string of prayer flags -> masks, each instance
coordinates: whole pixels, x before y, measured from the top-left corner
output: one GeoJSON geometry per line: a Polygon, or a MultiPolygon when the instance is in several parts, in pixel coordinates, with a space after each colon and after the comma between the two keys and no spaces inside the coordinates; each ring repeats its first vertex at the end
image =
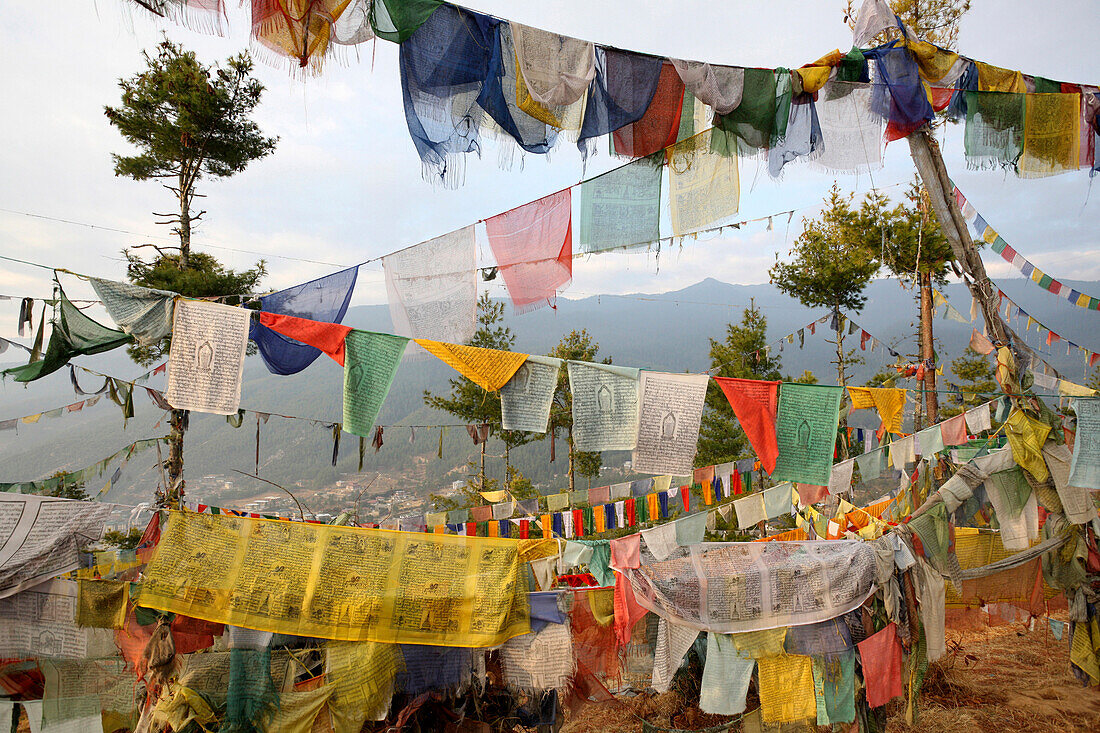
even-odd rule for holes
{"type": "Polygon", "coordinates": [[[674,235],[678,236],[698,231],[715,222],[736,214],[739,207],[738,159],[736,153],[736,139],[731,135],[716,128],[693,136],[666,149],[666,157],[669,174],[669,193],[671,220],[674,235]]]}
{"type": "Polygon", "coordinates": [[[690,473],[694,464],[706,392],[710,377],[706,374],[695,375],[645,371],[641,373],[640,386],[641,400],[638,416],[637,439],[632,458],[633,469],[640,473],[683,475],[690,473]]]}
{"type": "Polygon", "coordinates": [[[168,291],[145,288],[140,286],[96,278],[88,279],[107,312],[121,330],[132,335],[137,343],[146,346],[154,345],[171,334],[173,304],[178,294],[168,291]]]}
{"type": "Polygon", "coordinates": [[[468,346],[457,344],[420,339],[416,339],[416,343],[467,378],[487,391],[496,391],[501,389],[513,376],[528,358],[527,354],[468,346]]]}
{"type": "Polygon", "coordinates": [[[778,455],[772,478],[781,481],[791,481],[827,487],[831,476],[833,451],[835,445],[843,387],[791,383],[784,383],[780,391],[776,426],[778,455]]]}
{"type": "Polygon", "coordinates": [[[500,386],[502,429],[546,433],[553,397],[557,386],[561,360],[554,358],[529,354],[505,385],[500,386]]]}
{"type": "Polygon", "coordinates": [[[1032,282],[1047,291],[1066,300],[1075,306],[1092,310],[1100,310],[1100,299],[1080,292],[1060,282],[1038,268],[1007,243],[984,219],[956,186],[953,193],[965,220],[969,223],[976,235],[991,246],[992,250],[1017,269],[1032,282]]]}
{"type": "Polygon", "coordinates": [[[883,388],[847,387],[854,409],[875,409],[881,417],[885,431],[894,434],[902,433],[902,421],[904,408],[907,397],[907,390],[900,388],[883,388]]]}
{"type": "Polygon", "coordinates": [[[596,452],[607,450],[633,450],[637,442],[638,426],[640,369],[585,362],[567,361],[570,390],[572,394],[573,440],[577,451],[596,452]]]}
{"type": "MultiPolygon", "coordinates": [[[[345,360],[345,339],[352,329],[341,324],[310,320],[300,317],[264,312],[259,313],[259,324],[269,333],[283,338],[285,344],[292,347],[296,343],[327,355],[343,367],[345,360]]],[[[290,360],[274,358],[270,361],[264,356],[265,363],[270,370],[294,368],[290,360]]],[[[260,337],[261,341],[268,344],[268,350],[273,354],[278,353],[271,347],[273,340],[262,333],[254,331],[251,335],[260,337]]],[[[265,348],[261,346],[260,351],[262,356],[265,348]]],[[[296,355],[302,354],[295,350],[296,355]]]]}
{"type": "MultiPolygon", "coordinates": [[[[108,351],[131,342],[133,338],[130,334],[104,326],[87,316],[68,299],[59,283],[55,286],[59,295],[57,314],[47,347],[41,358],[24,365],[7,369],[2,373],[12,375],[17,382],[31,382],[63,368],[74,356],[95,354],[108,351]]],[[[36,349],[41,343],[40,337],[36,342],[36,349]]],[[[32,360],[35,355],[32,351],[32,360]]]]}
{"type": "Polygon", "coordinates": [[[778,453],[776,433],[776,419],[778,402],[779,382],[718,377],[713,377],[729,402],[739,423],[760,460],[763,468],[769,475],[774,471],[778,453]]]}
{"type": "Polygon", "coordinates": [[[408,337],[463,343],[472,338],[476,329],[477,263],[474,229],[472,225],[382,257],[388,301],[394,333],[408,337]]]}
{"type": "Polygon", "coordinates": [[[408,342],[405,337],[357,330],[350,331],[345,339],[346,361],[344,367],[343,430],[364,437],[369,435],[383,403],[389,391],[408,342]]]}
{"type": "Polygon", "coordinates": [[[659,159],[650,157],[637,160],[585,181],[581,185],[579,241],[581,252],[592,253],[627,248],[657,241],[660,237],[659,230],[661,187],[663,172],[663,157],[659,159]]]}
{"type": "Polygon", "coordinates": [[[523,313],[554,302],[557,292],[572,280],[572,251],[571,188],[559,192],[490,218],[485,223],[490,245],[516,312],[523,313]]]}
{"type": "Polygon", "coordinates": [[[247,348],[250,311],[243,308],[180,298],[174,309],[172,341],[168,362],[168,375],[165,399],[176,409],[230,415],[238,413],[245,354],[247,348]]]}
{"type": "Polygon", "coordinates": [[[358,266],[260,297],[261,316],[259,321],[251,324],[250,339],[256,343],[262,360],[271,373],[283,375],[296,374],[312,364],[323,351],[343,365],[343,339],[349,329],[339,326],[347,311],[357,278],[358,266]],[[283,329],[276,329],[269,325],[271,314],[309,319],[308,323],[283,320],[283,329]],[[301,327],[304,338],[298,338],[286,331],[301,327]],[[309,345],[316,340],[322,340],[323,347],[309,345]]]}

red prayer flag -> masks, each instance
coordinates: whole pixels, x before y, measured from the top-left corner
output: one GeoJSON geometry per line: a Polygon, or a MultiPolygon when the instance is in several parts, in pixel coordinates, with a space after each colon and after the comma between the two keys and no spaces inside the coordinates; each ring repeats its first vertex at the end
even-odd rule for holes
{"type": "Polygon", "coordinates": [[[704,487],[713,481],[714,475],[714,465],[706,467],[693,469],[693,483],[704,487]]]}
{"type": "Polygon", "coordinates": [[[690,486],[680,486],[680,494],[682,501],[685,513],[689,511],[690,509],[689,505],[690,501],[690,486]]]}
{"type": "Polygon", "coordinates": [[[619,570],[640,567],[640,552],[641,534],[632,534],[624,537],[610,540],[610,567],[619,570]]]}
{"type": "Polygon", "coordinates": [[[572,512],[574,536],[579,538],[584,536],[584,518],[582,509],[573,509],[572,512]]]}
{"type": "Polygon", "coordinates": [[[629,526],[636,526],[636,519],[635,502],[634,498],[629,498],[624,501],[624,508],[628,527],[629,526]]]}
{"type": "Polygon", "coordinates": [[[325,353],[342,366],[344,362],[345,337],[353,329],[346,325],[315,321],[298,317],[265,312],[261,312],[260,317],[261,324],[282,335],[318,349],[325,353]]]}
{"type": "Polygon", "coordinates": [[[477,535],[477,522],[466,522],[466,536],[472,537],[477,535]]]}
{"type": "Polygon", "coordinates": [[[941,423],[941,433],[942,441],[945,446],[951,446],[962,445],[968,442],[964,414],[960,414],[941,423]]]}
{"type": "Polygon", "coordinates": [[[863,669],[867,703],[872,708],[882,706],[894,698],[904,695],[902,680],[902,646],[897,636],[895,623],[891,623],[883,629],[858,644],[863,669]]]}
{"type": "Polygon", "coordinates": [[[631,638],[634,625],[645,616],[648,611],[637,602],[630,582],[622,573],[615,573],[614,608],[614,629],[617,643],[621,647],[629,643],[631,638]]]}
{"type": "Polygon", "coordinates": [[[1096,365],[1097,361],[1100,360],[1100,353],[1091,353],[1089,357],[1089,364],[1090,368],[1096,365]]]}
{"type": "Polygon", "coordinates": [[[774,471],[778,453],[775,425],[778,397],[778,390],[780,382],[716,377],[716,381],[729,402],[741,426],[758,456],[763,467],[769,475],[774,471]]]}
{"type": "Polygon", "coordinates": [[[871,340],[871,335],[866,331],[861,329],[860,349],[865,351],[867,342],[871,340]]]}
{"type": "Polygon", "coordinates": [[[565,190],[516,208],[486,220],[486,227],[490,245],[516,312],[522,313],[552,303],[558,290],[571,282],[572,252],[571,227],[571,190],[565,190]]]}
{"type": "Polygon", "coordinates": [[[638,158],[650,155],[676,143],[680,125],[685,85],[672,64],[666,60],[663,65],[654,95],[642,118],[613,132],[614,149],[616,154],[638,158]]]}
{"type": "Polygon", "coordinates": [[[529,532],[530,520],[524,519],[520,519],[519,525],[520,539],[529,539],[529,532]]]}

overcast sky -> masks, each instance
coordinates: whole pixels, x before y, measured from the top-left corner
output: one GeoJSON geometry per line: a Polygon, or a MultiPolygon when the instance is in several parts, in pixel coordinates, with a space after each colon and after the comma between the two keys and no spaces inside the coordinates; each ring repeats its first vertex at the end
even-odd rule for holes
{"type": "MultiPolygon", "coordinates": [[[[564,143],[548,157],[530,155],[507,171],[499,168],[496,145],[489,143],[481,161],[470,155],[464,187],[446,191],[425,181],[402,114],[396,45],[378,40],[328,62],[321,77],[295,78],[286,66],[257,65],[257,75],[268,88],[256,117],[266,133],[281,137],[276,153],[231,180],[201,183],[205,216],[194,243],[236,268],[247,267],[261,255],[269,261],[268,287],[286,287],[460,227],[580,181],[587,174],[573,145],[564,143]]],[[[117,80],[142,68],[141,50],[153,48],[163,31],[210,63],[248,46],[248,14],[230,0],[228,33],[221,39],[160,22],[118,0],[70,1],[8,5],[0,37],[5,113],[0,119],[0,253],[95,275],[122,279],[121,248],[146,241],[166,241],[168,228],[155,226],[151,212],[172,210],[172,196],[156,184],[113,177],[110,153],[126,149],[101,109],[119,100],[117,80]],[[20,215],[24,212],[95,225],[97,229],[20,215]]],[[[623,0],[541,2],[476,0],[467,5],[527,24],[628,49],[715,62],[765,67],[802,65],[835,48],[849,49],[852,37],[842,18],[843,1],[623,0]]],[[[673,290],[710,276],[733,283],[766,283],[768,267],[800,229],[799,219],[812,213],[834,178],[799,163],[788,166],[783,181],[773,181],[751,160],[742,162],[741,220],[799,208],[789,232],[783,218],[770,232],[761,224],[661,255],[659,274],[653,256],[609,254],[575,262],[573,284],[564,296],[673,290]]],[[[960,125],[947,128],[943,142],[949,172],[990,224],[1023,254],[1056,277],[1100,280],[1100,208],[1086,171],[1033,181],[1007,173],[966,171],[960,125]]],[[[969,56],[1038,75],[1084,83],[1100,82],[1093,38],[1100,8],[1093,0],[1012,1],[975,0],[959,35],[960,50],[969,56]]],[[[914,173],[906,144],[901,140],[888,146],[885,167],[869,176],[841,176],[840,186],[859,192],[909,181],[914,173]]],[[[0,295],[44,297],[51,292],[46,271],[0,261],[0,295]]],[[[378,264],[362,269],[354,302],[365,304],[386,301],[378,264]]],[[[0,304],[0,336],[14,336],[17,303],[0,304]]],[[[588,163],[588,176],[616,164],[604,153],[588,163]]],[[[996,257],[987,260],[992,276],[1007,276],[1010,268],[996,257]]],[[[72,298],[91,292],[68,279],[72,298]]]]}

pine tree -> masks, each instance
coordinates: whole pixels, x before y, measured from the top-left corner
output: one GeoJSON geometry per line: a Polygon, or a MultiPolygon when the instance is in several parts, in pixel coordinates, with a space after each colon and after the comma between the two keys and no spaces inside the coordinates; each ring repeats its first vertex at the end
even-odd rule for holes
{"type": "Polygon", "coordinates": [[[953,407],[943,409],[942,417],[950,417],[961,413],[965,408],[975,406],[988,401],[998,392],[998,386],[994,378],[994,369],[989,358],[980,354],[968,347],[962,356],[951,361],[951,370],[959,381],[952,383],[953,391],[957,390],[952,398],[953,407]]]}
{"type": "MultiPolygon", "coordinates": [[[[123,93],[119,107],[105,107],[105,115],[126,141],[138,149],[137,155],[113,155],[115,174],[141,181],[156,179],[170,181],[162,185],[174,194],[179,213],[157,214],[161,224],[170,224],[179,241],[178,246],[139,245],[132,250],[151,246],[158,254],[147,262],[130,250],[125,252],[129,280],[139,285],[170,290],[188,297],[253,293],[266,270],[262,261],[250,270],[235,272],[218,263],[212,256],[190,251],[193,228],[206,212],[192,210],[197,184],[203,177],[226,178],[242,171],[253,161],[271,154],[279,139],[264,136],[251,116],[260,101],[264,87],[251,75],[252,61],[246,52],[229,59],[222,65],[203,65],[193,53],[165,39],[153,54],[145,53],[146,70],[118,83],[123,93]]],[[[186,411],[172,410],[168,465],[168,484],[161,501],[171,505],[183,495],[183,435],[186,423],[186,411]]],[[[131,357],[147,365],[167,351],[169,339],[153,347],[131,349],[131,357]]]]}
{"type": "MultiPolygon", "coordinates": [[[[778,355],[770,356],[765,352],[767,324],[766,317],[754,303],[744,310],[740,325],[728,324],[724,341],[710,340],[711,369],[714,376],[766,380],[779,380],[781,359],[778,355]]],[[[737,421],[729,402],[713,379],[708,385],[695,462],[698,467],[727,462],[745,457],[748,446],[746,438],[737,421]]]]}
{"type": "Polygon", "coordinates": [[[777,262],[769,271],[771,281],[783,292],[809,307],[827,307],[833,312],[835,320],[840,326],[836,332],[836,348],[837,384],[844,385],[847,381],[846,366],[859,362],[854,350],[844,350],[844,325],[839,323],[843,312],[859,313],[866,302],[865,289],[879,269],[878,259],[862,245],[856,228],[858,216],[851,206],[853,195],[843,195],[835,182],[825,199],[825,207],[819,219],[803,221],[804,229],[790,252],[790,262],[777,262]]]}
{"type": "MultiPolygon", "coordinates": [[[[489,425],[491,434],[496,436],[504,443],[506,460],[505,471],[506,480],[511,476],[510,451],[517,447],[541,438],[540,435],[518,431],[504,431],[502,427],[500,396],[498,392],[489,392],[462,375],[450,380],[451,391],[448,396],[435,395],[428,390],[424,390],[424,402],[430,407],[447,412],[468,423],[489,425]]],[[[509,328],[503,325],[504,305],[491,299],[487,291],[480,296],[477,305],[478,328],[467,344],[474,347],[510,351],[515,343],[515,336],[509,328]]],[[[486,443],[482,443],[479,469],[477,473],[477,482],[483,492],[489,490],[485,471],[486,443]]]]}

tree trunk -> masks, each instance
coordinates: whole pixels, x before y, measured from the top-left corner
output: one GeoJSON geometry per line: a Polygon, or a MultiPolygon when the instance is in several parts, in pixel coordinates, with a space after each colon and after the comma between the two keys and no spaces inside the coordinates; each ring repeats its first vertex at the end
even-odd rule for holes
{"type": "MultiPolygon", "coordinates": [[[[999,300],[996,289],[989,279],[953,193],[953,188],[942,158],[938,144],[931,135],[930,126],[926,125],[907,137],[913,160],[939,220],[941,228],[951,247],[954,256],[966,275],[965,279],[972,295],[980,305],[989,336],[997,343],[1010,344],[1021,353],[1036,360],[1035,352],[1001,319],[998,310],[999,300]]],[[[1018,368],[1023,366],[1017,359],[1018,368]]]]}
{"type": "Polygon", "coordinates": [[[170,416],[169,453],[167,464],[167,480],[168,484],[165,488],[164,505],[169,506],[176,506],[184,493],[183,472],[183,440],[186,417],[186,411],[180,410],[172,410],[170,416]]]}
{"type": "Polygon", "coordinates": [[[510,484],[511,478],[510,449],[509,445],[506,441],[504,445],[505,467],[505,483],[504,488],[509,491],[511,487],[510,484]]]}
{"type": "Polygon", "coordinates": [[[568,439],[568,481],[569,491],[572,492],[575,490],[574,456],[574,446],[571,433],[571,430],[568,439]]]}
{"type": "MultiPolygon", "coordinates": [[[[836,338],[837,358],[837,371],[838,385],[843,389],[846,385],[844,340],[844,336],[846,329],[846,324],[840,321],[839,308],[835,308],[834,313],[839,327],[836,338]]],[[[841,418],[838,429],[838,437],[840,445],[841,460],[847,460],[849,453],[846,437],[846,418],[841,418]]]]}
{"type": "MultiPolygon", "coordinates": [[[[916,334],[917,348],[912,358],[918,362],[923,361],[922,343],[924,319],[923,321],[922,296],[923,281],[918,274],[918,284],[916,301],[918,306],[918,329],[916,334]]],[[[914,415],[913,432],[921,431],[923,424],[924,403],[925,392],[923,375],[919,383],[920,389],[916,391],[914,415]]]]}
{"type": "Polygon", "coordinates": [[[485,465],[487,440],[481,442],[479,478],[480,491],[486,491],[486,482],[485,465]]]}
{"type": "Polygon", "coordinates": [[[935,366],[932,361],[934,348],[932,294],[932,277],[930,272],[922,272],[920,276],[920,348],[921,360],[927,364],[932,364],[931,368],[926,367],[924,375],[924,395],[925,413],[927,417],[927,425],[931,426],[938,422],[938,400],[936,390],[936,373],[935,366]]]}
{"type": "Polygon", "coordinates": [[[180,269],[187,269],[189,265],[191,230],[190,201],[191,201],[190,186],[182,172],[179,177],[179,187],[180,217],[178,231],[180,242],[180,269]]]}

